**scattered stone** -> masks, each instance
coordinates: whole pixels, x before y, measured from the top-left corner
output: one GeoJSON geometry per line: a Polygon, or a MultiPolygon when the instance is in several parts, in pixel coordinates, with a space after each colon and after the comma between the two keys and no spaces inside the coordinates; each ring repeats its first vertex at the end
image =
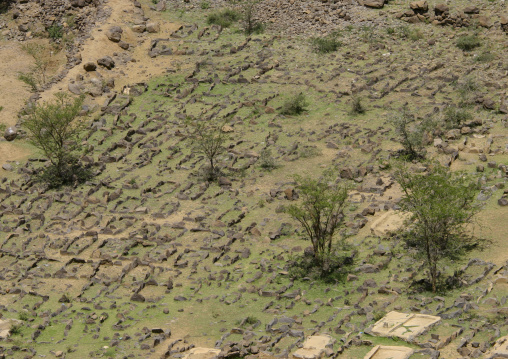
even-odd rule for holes
{"type": "Polygon", "coordinates": [[[83,65],[84,70],[88,72],[93,71],[95,71],[97,67],[97,65],[93,62],[88,62],[83,65]]]}
{"type": "Polygon", "coordinates": [[[372,8],[383,8],[385,1],[386,0],[364,0],[363,2],[364,6],[372,8]]]}
{"type": "Polygon", "coordinates": [[[117,43],[121,41],[121,39],[123,31],[120,26],[113,26],[106,31],[106,35],[110,41],[112,41],[117,43]]]}
{"type": "Polygon", "coordinates": [[[5,131],[4,134],[4,138],[8,141],[12,141],[17,138],[18,133],[16,129],[12,127],[8,127],[5,131]]]}
{"type": "Polygon", "coordinates": [[[146,25],[146,31],[150,33],[158,33],[160,31],[160,27],[159,23],[152,22],[148,22],[146,25]]]}
{"type": "Polygon", "coordinates": [[[110,57],[108,55],[97,60],[97,64],[104,67],[108,69],[111,69],[115,67],[115,61],[110,57]]]}

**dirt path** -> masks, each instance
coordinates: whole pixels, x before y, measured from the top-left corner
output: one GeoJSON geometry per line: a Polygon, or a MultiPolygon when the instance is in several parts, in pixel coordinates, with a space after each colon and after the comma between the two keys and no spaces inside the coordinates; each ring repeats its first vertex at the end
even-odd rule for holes
{"type": "MultiPolygon", "coordinates": [[[[173,56],[165,56],[151,59],[147,54],[151,38],[166,37],[179,28],[179,24],[170,23],[161,21],[160,14],[152,11],[143,5],[146,16],[160,24],[160,32],[155,34],[139,34],[132,31],[130,27],[136,10],[131,0],[110,0],[105,6],[110,8],[110,15],[104,23],[97,24],[91,32],[91,37],[87,39],[81,52],[82,63],[93,62],[104,56],[111,56],[115,53],[120,53],[124,51],[116,44],[108,40],[105,33],[113,25],[121,26],[123,30],[122,40],[129,43],[133,49],[128,51],[134,61],[118,66],[111,70],[100,69],[96,72],[86,73],[81,64],[70,70],[66,77],[41,94],[42,101],[51,99],[54,93],[61,91],[67,91],[69,83],[81,74],[86,80],[94,77],[115,78],[115,91],[120,91],[124,85],[147,81],[152,77],[164,74],[168,68],[174,69],[175,65],[175,60],[173,56]]],[[[17,78],[20,71],[28,71],[33,60],[22,51],[20,42],[0,42],[0,97],[0,106],[4,107],[0,112],[0,122],[7,126],[14,126],[17,121],[17,114],[31,94],[24,84],[17,78]]],[[[9,142],[1,141],[0,146],[0,165],[12,161],[25,159],[30,155],[29,151],[16,142],[9,142]]],[[[99,105],[103,104],[105,98],[96,98],[89,101],[99,105]]],[[[5,170],[0,168],[0,174],[5,170]]]]}
{"type": "MultiPolygon", "coordinates": [[[[83,75],[85,78],[100,77],[115,78],[115,90],[119,91],[124,85],[146,81],[155,76],[159,76],[166,72],[167,68],[173,68],[172,63],[175,57],[167,56],[151,59],[147,54],[152,38],[166,37],[179,28],[180,24],[162,22],[158,13],[152,11],[144,6],[145,16],[160,24],[160,32],[155,34],[139,34],[132,31],[130,27],[136,9],[131,0],[110,0],[105,6],[111,8],[111,14],[105,22],[95,27],[91,33],[91,38],[86,41],[81,52],[83,64],[87,62],[96,62],[99,58],[125,52],[118,45],[107,38],[106,31],[112,26],[119,26],[123,29],[122,40],[130,44],[134,48],[128,52],[134,61],[118,66],[111,70],[98,68],[96,72],[86,73],[81,64],[70,70],[67,76],[57,85],[46,91],[42,95],[43,100],[49,99],[55,92],[66,90],[69,83],[79,75],[83,75]]],[[[96,99],[92,101],[100,103],[101,99],[96,99]]]]}

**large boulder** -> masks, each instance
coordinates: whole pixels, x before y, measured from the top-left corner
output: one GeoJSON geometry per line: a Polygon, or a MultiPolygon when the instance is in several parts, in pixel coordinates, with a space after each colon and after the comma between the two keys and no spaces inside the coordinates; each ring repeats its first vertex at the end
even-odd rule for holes
{"type": "Polygon", "coordinates": [[[372,8],[383,8],[385,1],[386,0],[364,0],[364,6],[372,8]]]}
{"type": "Polygon", "coordinates": [[[110,57],[108,55],[97,60],[97,64],[104,67],[108,69],[110,69],[114,68],[115,64],[114,60],[110,57]]]}
{"type": "Polygon", "coordinates": [[[117,43],[121,41],[121,38],[123,31],[120,26],[112,26],[106,31],[106,35],[110,41],[117,42],[117,43]]]}
{"type": "Polygon", "coordinates": [[[4,133],[4,138],[8,141],[12,141],[16,138],[18,134],[16,129],[12,127],[10,127],[6,129],[4,133]]]}
{"type": "Polygon", "coordinates": [[[421,0],[419,1],[411,2],[410,7],[415,13],[423,13],[428,11],[428,4],[426,0],[421,0]]]}

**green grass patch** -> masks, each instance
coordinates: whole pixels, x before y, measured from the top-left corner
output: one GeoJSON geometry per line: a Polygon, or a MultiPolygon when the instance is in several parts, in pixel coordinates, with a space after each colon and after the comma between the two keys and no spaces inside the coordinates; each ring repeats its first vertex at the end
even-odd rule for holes
{"type": "Polygon", "coordinates": [[[229,27],[234,23],[241,19],[241,15],[237,11],[230,9],[224,9],[224,10],[217,12],[212,13],[207,16],[207,23],[210,25],[215,24],[225,28],[229,27]]]}

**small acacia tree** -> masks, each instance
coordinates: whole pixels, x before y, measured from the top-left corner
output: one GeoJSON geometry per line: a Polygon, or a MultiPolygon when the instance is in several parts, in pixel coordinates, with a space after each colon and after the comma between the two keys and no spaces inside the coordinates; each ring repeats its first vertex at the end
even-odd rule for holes
{"type": "Polygon", "coordinates": [[[462,173],[453,173],[438,164],[430,166],[426,174],[413,173],[407,166],[402,166],[396,169],[395,177],[402,189],[403,195],[400,204],[402,210],[409,213],[408,226],[405,235],[406,243],[418,259],[423,259],[428,271],[428,280],[432,287],[432,291],[436,293],[440,264],[447,259],[460,259],[469,250],[480,244],[483,240],[470,235],[465,226],[470,223],[481,207],[475,202],[478,194],[477,185],[473,179],[462,173]]]}
{"type": "Polygon", "coordinates": [[[207,180],[212,181],[217,178],[218,170],[216,165],[217,159],[225,150],[225,146],[224,145],[229,136],[223,129],[225,121],[218,122],[212,119],[208,121],[200,120],[195,120],[187,117],[186,122],[189,128],[190,136],[198,151],[206,157],[209,163],[209,167],[206,172],[207,180]]]}
{"type": "Polygon", "coordinates": [[[87,177],[85,169],[80,166],[76,152],[81,149],[80,136],[84,128],[82,123],[77,118],[81,110],[84,99],[83,97],[73,98],[64,93],[56,93],[54,101],[40,104],[30,104],[24,112],[25,118],[22,126],[27,132],[29,142],[40,150],[52,164],[43,171],[42,179],[52,187],[79,182],[87,177]]]}
{"type": "Polygon", "coordinates": [[[321,180],[317,180],[307,177],[296,176],[298,192],[301,197],[301,203],[291,205],[285,210],[288,214],[302,225],[306,235],[312,244],[315,259],[320,260],[322,256],[330,253],[332,249],[332,243],[334,235],[343,224],[344,216],[344,210],[347,203],[347,185],[329,184],[331,179],[331,173],[326,173],[321,180]]]}

